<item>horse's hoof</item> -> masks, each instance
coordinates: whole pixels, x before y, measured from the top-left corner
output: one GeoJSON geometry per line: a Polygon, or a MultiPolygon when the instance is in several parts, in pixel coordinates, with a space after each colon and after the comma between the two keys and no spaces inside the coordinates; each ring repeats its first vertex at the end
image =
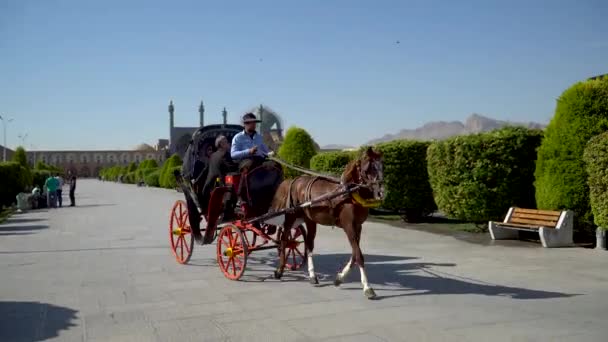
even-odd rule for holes
{"type": "Polygon", "coordinates": [[[339,277],[335,277],[337,278],[334,281],[334,286],[338,287],[342,284],[343,280],[339,277]]]}
{"type": "Polygon", "coordinates": [[[318,285],[319,284],[318,277],[315,275],[313,278],[309,278],[309,280],[310,284],[314,285],[318,285]]]}
{"type": "Polygon", "coordinates": [[[281,279],[282,275],[283,274],[277,271],[274,271],[274,278],[277,279],[281,279]]]}
{"type": "Polygon", "coordinates": [[[374,299],[376,298],[376,294],[374,290],[371,288],[369,288],[364,291],[365,296],[369,299],[374,299]]]}

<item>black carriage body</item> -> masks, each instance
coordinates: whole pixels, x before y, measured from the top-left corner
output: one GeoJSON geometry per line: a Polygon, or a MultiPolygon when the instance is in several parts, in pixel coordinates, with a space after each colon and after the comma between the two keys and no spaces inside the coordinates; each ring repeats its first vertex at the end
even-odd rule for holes
{"type": "Polygon", "coordinates": [[[227,124],[225,125],[219,124],[209,125],[200,128],[195,132],[193,134],[185,154],[182,167],[182,176],[189,181],[196,178],[206,165],[208,157],[206,152],[208,150],[212,152],[216,150],[215,143],[215,139],[220,135],[225,135],[229,142],[231,142],[234,136],[243,130],[242,125],[232,124],[227,124]]]}

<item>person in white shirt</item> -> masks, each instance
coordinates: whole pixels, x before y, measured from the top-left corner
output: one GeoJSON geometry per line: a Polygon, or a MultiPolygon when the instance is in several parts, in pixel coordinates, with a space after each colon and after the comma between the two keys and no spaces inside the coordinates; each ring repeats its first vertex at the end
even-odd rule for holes
{"type": "Polygon", "coordinates": [[[58,176],[54,177],[56,178],[58,182],[58,186],[56,191],[56,195],[59,207],[62,207],[62,190],[64,183],[62,177],[58,176]]]}

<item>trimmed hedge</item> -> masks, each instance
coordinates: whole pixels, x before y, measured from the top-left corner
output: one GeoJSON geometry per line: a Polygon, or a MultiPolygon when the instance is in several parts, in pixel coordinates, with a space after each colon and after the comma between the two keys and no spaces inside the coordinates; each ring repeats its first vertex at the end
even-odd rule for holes
{"type": "Polygon", "coordinates": [[[437,209],[429,181],[426,164],[426,156],[430,142],[410,140],[398,140],[379,144],[374,147],[383,154],[384,168],[384,176],[386,195],[382,208],[400,212],[405,221],[414,222],[432,213],[437,209]]]}
{"type": "Polygon", "coordinates": [[[590,189],[590,202],[594,219],[594,223],[598,226],[608,230],[608,131],[590,139],[585,149],[583,158],[586,164],[586,170],[588,174],[588,185],[590,189]]]}
{"type": "Polygon", "coordinates": [[[358,155],[357,151],[334,151],[330,152],[325,152],[317,154],[311,158],[310,163],[311,169],[317,171],[330,174],[337,176],[341,175],[345,168],[347,164],[351,161],[356,159],[358,155]]]}
{"type": "Polygon", "coordinates": [[[158,169],[149,169],[153,171],[151,172],[145,176],[144,180],[146,185],[152,187],[159,187],[160,185],[159,181],[160,175],[160,169],[156,168],[158,169]]]}
{"type": "Polygon", "coordinates": [[[17,194],[26,190],[30,186],[32,181],[31,176],[25,167],[16,162],[0,162],[0,209],[4,206],[9,206],[16,202],[16,198],[17,194]]]}
{"type": "Polygon", "coordinates": [[[579,231],[589,231],[593,226],[593,216],[590,205],[588,179],[583,158],[584,150],[589,140],[593,137],[608,130],[608,76],[601,79],[578,82],[562,93],[557,103],[555,115],[546,129],[545,137],[538,151],[538,161],[535,174],[536,178],[536,201],[540,209],[556,210],[569,209],[575,211],[575,229],[579,231]]]}
{"type": "Polygon", "coordinates": [[[176,168],[182,166],[182,161],[179,155],[175,154],[168,158],[164,163],[161,169],[159,179],[159,183],[161,187],[166,188],[174,188],[176,183],[175,178],[173,172],[176,168]]]}
{"type": "MultiPolygon", "coordinates": [[[[278,154],[280,158],[294,165],[309,169],[310,167],[310,160],[316,153],[315,144],[311,136],[304,129],[297,127],[290,127],[285,136],[284,140],[279,149],[278,154]]],[[[283,167],[285,178],[294,178],[301,174],[300,173],[287,167],[283,167]]]]}
{"type": "Polygon", "coordinates": [[[453,218],[474,222],[482,222],[490,220],[501,220],[510,206],[518,206],[528,208],[535,208],[534,176],[536,151],[542,140],[542,131],[518,127],[508,127],[485,133],[454,137],[443,141],[434,142],[428,149],[428,172],[435,199],[440,211],[453,218]]]}
{"type": "Polygon", "coordinates": [[[36,169],[32,171],[32,180],[33,178],[32,185],[34,186],[38,186],[42,189],[43,188],[47,178],[51,176],[51,171],[45,170],[36,170],[36,169]]]}

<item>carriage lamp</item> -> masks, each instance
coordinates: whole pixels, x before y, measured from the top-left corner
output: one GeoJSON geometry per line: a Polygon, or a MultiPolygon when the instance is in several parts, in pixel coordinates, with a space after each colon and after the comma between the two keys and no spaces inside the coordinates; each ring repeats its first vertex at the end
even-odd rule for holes
{"type": "Polygon", "coordinates": [[[229,175],[225,176],[225,181],[226,185],[232,185],[234,184],[233,177],[232,175],[229,175]]]}

